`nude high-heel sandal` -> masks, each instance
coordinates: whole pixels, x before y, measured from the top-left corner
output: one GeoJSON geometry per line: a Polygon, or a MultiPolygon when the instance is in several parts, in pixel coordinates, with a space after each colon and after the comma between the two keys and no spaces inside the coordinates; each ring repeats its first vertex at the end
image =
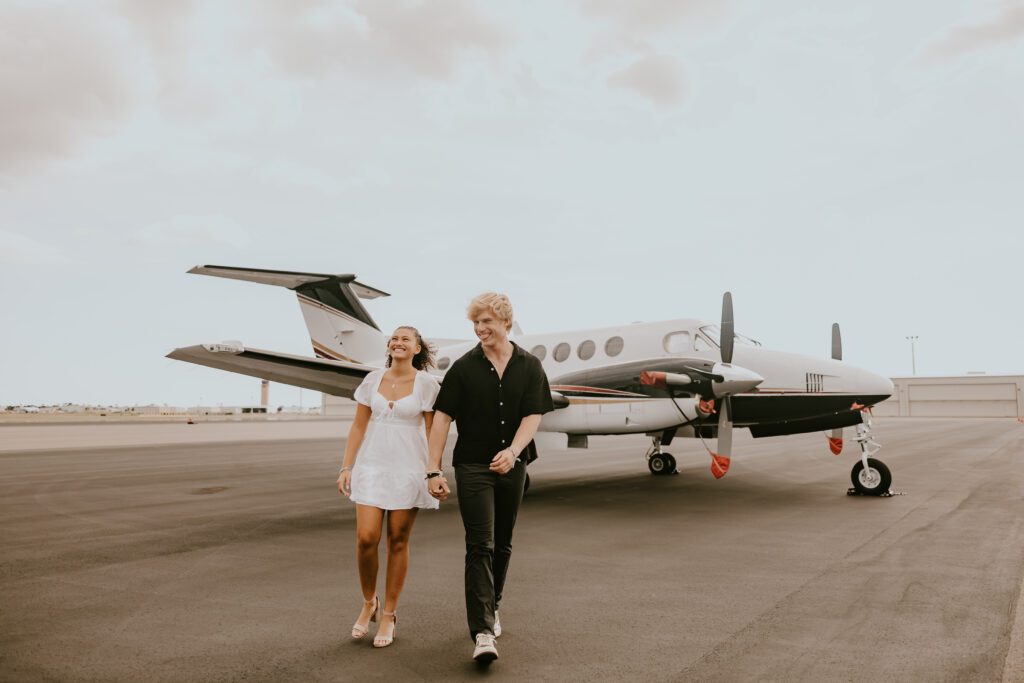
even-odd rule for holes
{"type": "Polygon", "coordinates": [[[352,639],[360,639],[368,633],[369,623],[377,621],[378,613],[380,606],[376,595],[372,601],[363,601],[366,606],[373,605],[373,609],[368,620],[365,624],[362,624],[357,620],[352,628],[352,639]]]}
{"type": "Polygon", "coordinates": [[[378,629],[378,633],[374,640],[373,647],[386,647],[392,644],[395,637],[395,631],[397,623],[397,616],[395,612],[382,611],[381,627],[383,624],[383,616],[389,616],[393,617],[392,630],[391,636],[382,636],[378,629]]]}

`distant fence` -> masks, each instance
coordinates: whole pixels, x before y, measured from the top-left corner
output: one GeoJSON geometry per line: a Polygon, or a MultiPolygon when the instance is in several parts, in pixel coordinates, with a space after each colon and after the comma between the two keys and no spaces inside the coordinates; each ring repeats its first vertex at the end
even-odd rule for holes
{"type": "Polygon", "coordinates": [[[915,377],[891,378],[895,386],[892,397],[874,408],[874,414],[880,416],[931,417],[1024,417],[1024,376],[969,375],[949,377],[915,377]]]}

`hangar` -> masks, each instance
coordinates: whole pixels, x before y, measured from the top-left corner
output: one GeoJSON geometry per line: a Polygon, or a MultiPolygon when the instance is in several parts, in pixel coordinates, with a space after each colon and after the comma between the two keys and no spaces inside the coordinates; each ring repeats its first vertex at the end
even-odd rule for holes
{"type": "Polygon", "coordinates": [[[894,392],[891,398],[875,406],[873,411],[876,416],[923,417],[1024,417],[1024,375],[993,375],[973,374],[964,376],[911,377],[891,378],[894,384],[894,392]]]}

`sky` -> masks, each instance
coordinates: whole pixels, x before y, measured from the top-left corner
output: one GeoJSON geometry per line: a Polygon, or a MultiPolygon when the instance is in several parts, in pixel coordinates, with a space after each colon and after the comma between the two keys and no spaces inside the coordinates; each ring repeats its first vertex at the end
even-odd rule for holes
{"type": "MultiPolygon", "coordinates": [[[[199,263],[353,275],[392,296],[366,303],[382,329],[413,323],[427,336],[471,338],[464,307],[480,291],[509,294],[526,334],[687,317],[718,320],[724,290],[733,294],[737,330],[776,349],[827,357],[832,322],[842,324],[845,361],[888,376],[910,376],[912,334],[917,375],[1024,374],[1021,270],[1024,233],[1024,1],[815,3],[791,0],[521,0],[516,2],[323,0],[120,0],[79,2],[0,0],[0,405],[65,403],[205,405],[258,403],[259,380],[165,359],[172,348],[235,338],[250,347],[313,355],[293,292],[277,287],[185,274],[199,263]]],[[[274,384],[271,404],[315,404],[312,393],[274,384]]]]}

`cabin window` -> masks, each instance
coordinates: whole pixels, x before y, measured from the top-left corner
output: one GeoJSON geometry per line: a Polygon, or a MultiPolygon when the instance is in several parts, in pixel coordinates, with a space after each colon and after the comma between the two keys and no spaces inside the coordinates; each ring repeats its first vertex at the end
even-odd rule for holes
{"type": "Polygon", "coordinates": [[[530,351],[531,354],[535,356],[538,360],[543,361],[546,357],[546,347],[542,345],[535,345],[530,351]]]}
{"type": "Polygon", "coordinates": [[[618,336],[613,336],[606,341],[604,348],[606,355],[613,357],[619,355],[623,349],[624,345],[624,341],[622,337],[618,336]]]}
{"type": "Polygon", "coordinates": [[[663,346],[666,352],[671,353],[684,353],[690,349],[690,333],[686,331],[676,331],[666,335],[663,341],[663,346]]]}
{"type": "Polygon", "coordinates": [[[591,340],[585,340],[577,347],[577,355],[582,360],[588,360],[594,356],[596,348],[595,343],[591,340]]]}
{"type": "Polygon", "coordinates": [[[554,347],[553,354],[554,361],[563,362],[570,356],[570,347],[568,343],[563,342],[554,347]]]}
{"type": "Polygon", "coordinates": [[[442,357],[437,364],[438,369],[443,371],[447,369],[450,365],[451,361],[449,357],[442,357]]]}

